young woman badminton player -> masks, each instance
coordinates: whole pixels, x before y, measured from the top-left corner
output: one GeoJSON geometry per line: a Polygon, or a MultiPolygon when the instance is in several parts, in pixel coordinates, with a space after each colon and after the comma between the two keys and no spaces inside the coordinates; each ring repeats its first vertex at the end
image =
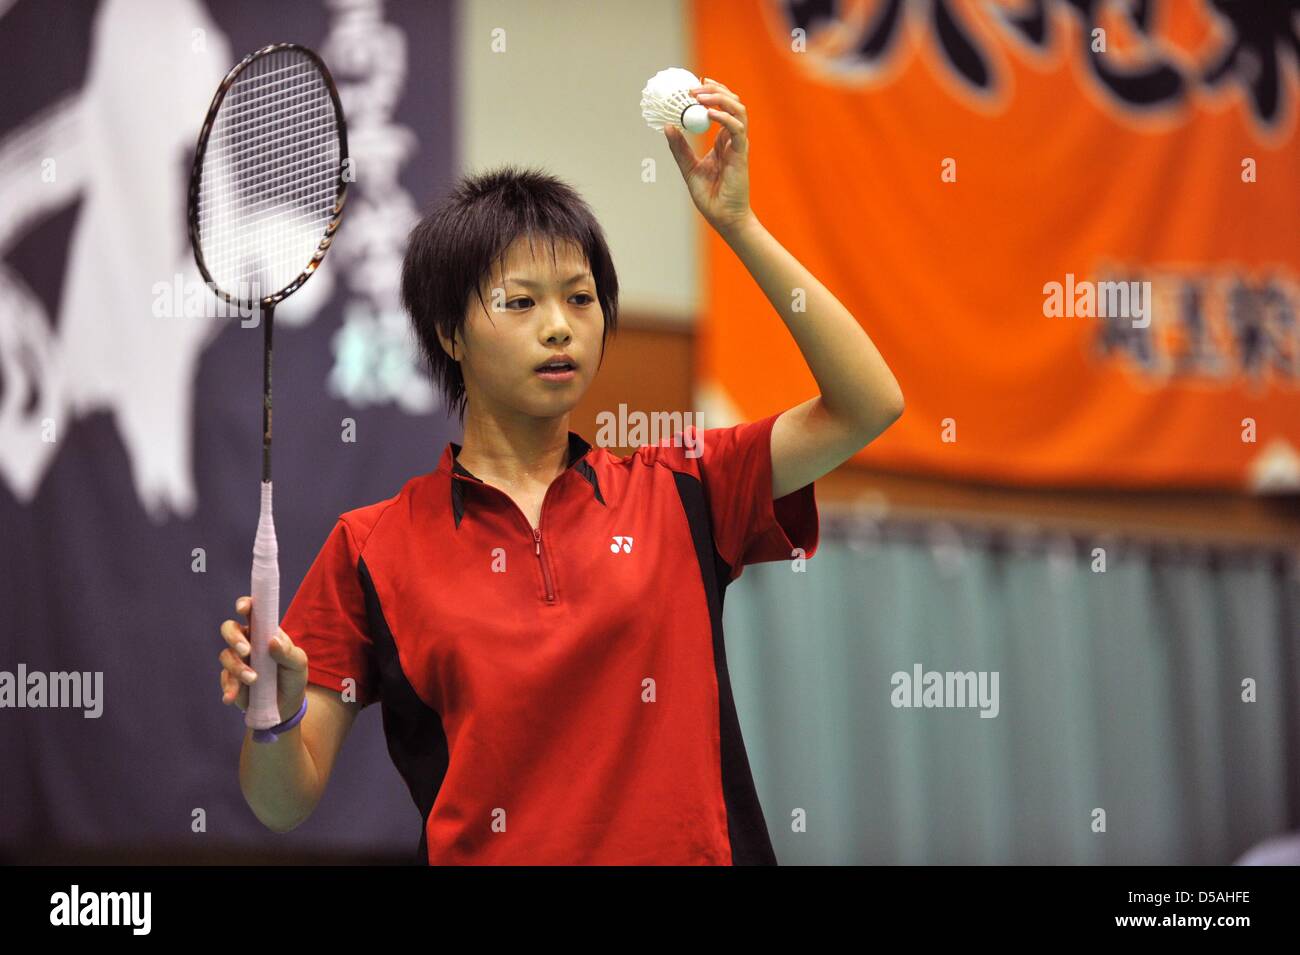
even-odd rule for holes
{"type": "MultiPolygon", "coordinates": [[[[291,603],[272,644],[282,719],[272,743],[245,740],[240,767],[241,790],[258,818],[273,831],[291,830],[309,816],[320,799],[345,736],[362,707],[380,701],[388,748],[421,813],[418,862],[433,864],[776,864],[746,756],[727,672],[721,621],[724,590],[747,564],[813,556],[819,532],[813,483],[883,432],[904,410],[899,384],[854,317],[762,227],[749,206],[747,110],[738,96],[721,83],[705,80],[695,93],[721,127],[708,154],[698,158],[679,128],[664,133],[697,208],[741,259],[790,330],[821,394],[784,412],[729,428],[694,428],[621,458],[569,431],[569,415],[593,379],[617,319],[617,277],[600,226],[574,190],[546,173],[508,168],[465,178],[412,232],[403,270],[402,295],[432,373],[464,423],[463,444],[448,443],[436,470],[410,479],[393,498],[341,514],[291,603]],[[794,288],[805,289],[806,310],[789,309],[794,288]]],[[[254,675],[247,663],[247,626],[230,619],[221,624],[223,701],[245,707],[254,675]]],[[[249,597],[239,598],[236,613],[249,615],[249,597]]]]}

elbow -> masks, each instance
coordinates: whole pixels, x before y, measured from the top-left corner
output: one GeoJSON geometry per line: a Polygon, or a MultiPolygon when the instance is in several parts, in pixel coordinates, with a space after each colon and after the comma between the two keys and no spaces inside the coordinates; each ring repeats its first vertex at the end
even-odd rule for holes
{"type": "Polygon", "coordinates": [[[904,400],[901,390],[896,386],[890,394],[878,404],[875,420],[867,425],[867,439],[864,445],[869,443],[889,429],[902,415],[905,407],[904,400]]]}
{"type": "Polygon", "coordinates": [[[840,416],[837,419],[845,431],[849,431],[861,438],[863,448],[886,430],[901,417],[904,411],[904,399],[900,388],[896,384],[883,395],[875,395],[864,400],[856,414],[840,416]]]}
{"type": "Polygon", "coordinates": [[[297,828],[311,816],[311,811],[292,817],[273,817],[254,810],[254,814],[266,829],[277,834],[285,834],[297,828]]]}
{"type": "Polygon", "coordinates": [[[283,791],[272,794],[255,792],[248,786],[247,781],[241,773],[240,782],[241,792],[246,803],[256,819],[268,830],[277,834],[284,834],[296,829],[311,817],[319,801],[319,795],[306,796],[296,800],[287,799],[283,791]]]}
{"type": "Polygon", "coordinates": [[[905,409],[905,401],[901,390],[896,383],[890,391],[878,404],[878,418],[873,429],[875,434],[881,433],[887,429],[901,417],[905,409]]]}
{"type": "Polygon", "coordinates": [[[285,834],[295,829],[303,823],[309,817],[304,817],[287,824],[283,824],[273,825],[268,823],[266,826],[269,830],[277,834],[285,834]]]}
{"type": "Polygon", "coordinates": [[[900,388],[896,386],[889,400],[886,405],[886,417],[888,424],[892,424],[900,418],[904,412],[905,408],[905,403],[903,394],[900,388]]]}

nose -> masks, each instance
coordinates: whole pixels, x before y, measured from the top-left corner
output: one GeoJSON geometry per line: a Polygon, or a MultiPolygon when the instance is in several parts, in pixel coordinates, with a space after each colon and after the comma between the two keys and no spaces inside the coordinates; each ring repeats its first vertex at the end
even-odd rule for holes
{"type": "Polygon", "coordinates": [[[572,332],[562,306],[557,306],[548,310],[542,328],[547,344],[565,344],[572,340],[572,332]]]}

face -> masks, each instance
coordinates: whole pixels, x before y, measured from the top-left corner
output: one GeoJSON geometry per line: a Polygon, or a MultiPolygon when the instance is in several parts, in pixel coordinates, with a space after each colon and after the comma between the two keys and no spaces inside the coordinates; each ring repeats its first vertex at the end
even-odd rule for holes
{"type": "Polygon", "coordinates": [[[520,414],[550,419],[568,413],[585,392],[600,360],[604,318],[590,268],[579,246],[556,242],[553,263],[550,238],[535,237],[531,250],[526,235],[514,241],[481,289],[486,312],[476,296],[471,298],[463,331],[456,339],[454,353],[449,340],[443,339],[443,347],[461,366],[470,407],[496,414],[520,414]],[[575,364],[571,374],[547,377],[536,370],[541,364],[564,354],[575,364]]]}

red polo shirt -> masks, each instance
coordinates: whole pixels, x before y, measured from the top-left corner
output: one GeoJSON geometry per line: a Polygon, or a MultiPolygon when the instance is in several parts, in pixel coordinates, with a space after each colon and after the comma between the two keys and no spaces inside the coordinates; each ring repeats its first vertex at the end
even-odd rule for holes
{"type": "Polygon", "coordinates": [[[724,590],[746,564],[813,556],[820,528],[812,483],[773,502],[770,440],[776,415],[728,428],[694,429],[621,459],[569,432],[569,466],[547,489],[537,529],[506,493],[474,477],[455,460],[461,445],[449,442],[435,471],[410,479],[395,497],[341,515],[283,617],[282,627],[309,655],[309,682],[338,691],[350,677],[363,706],[379,700],[389,751],[421,814],[420,861],[432,864],[776,864],[749,766],[727,672],[722,624],[724,590]]]}

